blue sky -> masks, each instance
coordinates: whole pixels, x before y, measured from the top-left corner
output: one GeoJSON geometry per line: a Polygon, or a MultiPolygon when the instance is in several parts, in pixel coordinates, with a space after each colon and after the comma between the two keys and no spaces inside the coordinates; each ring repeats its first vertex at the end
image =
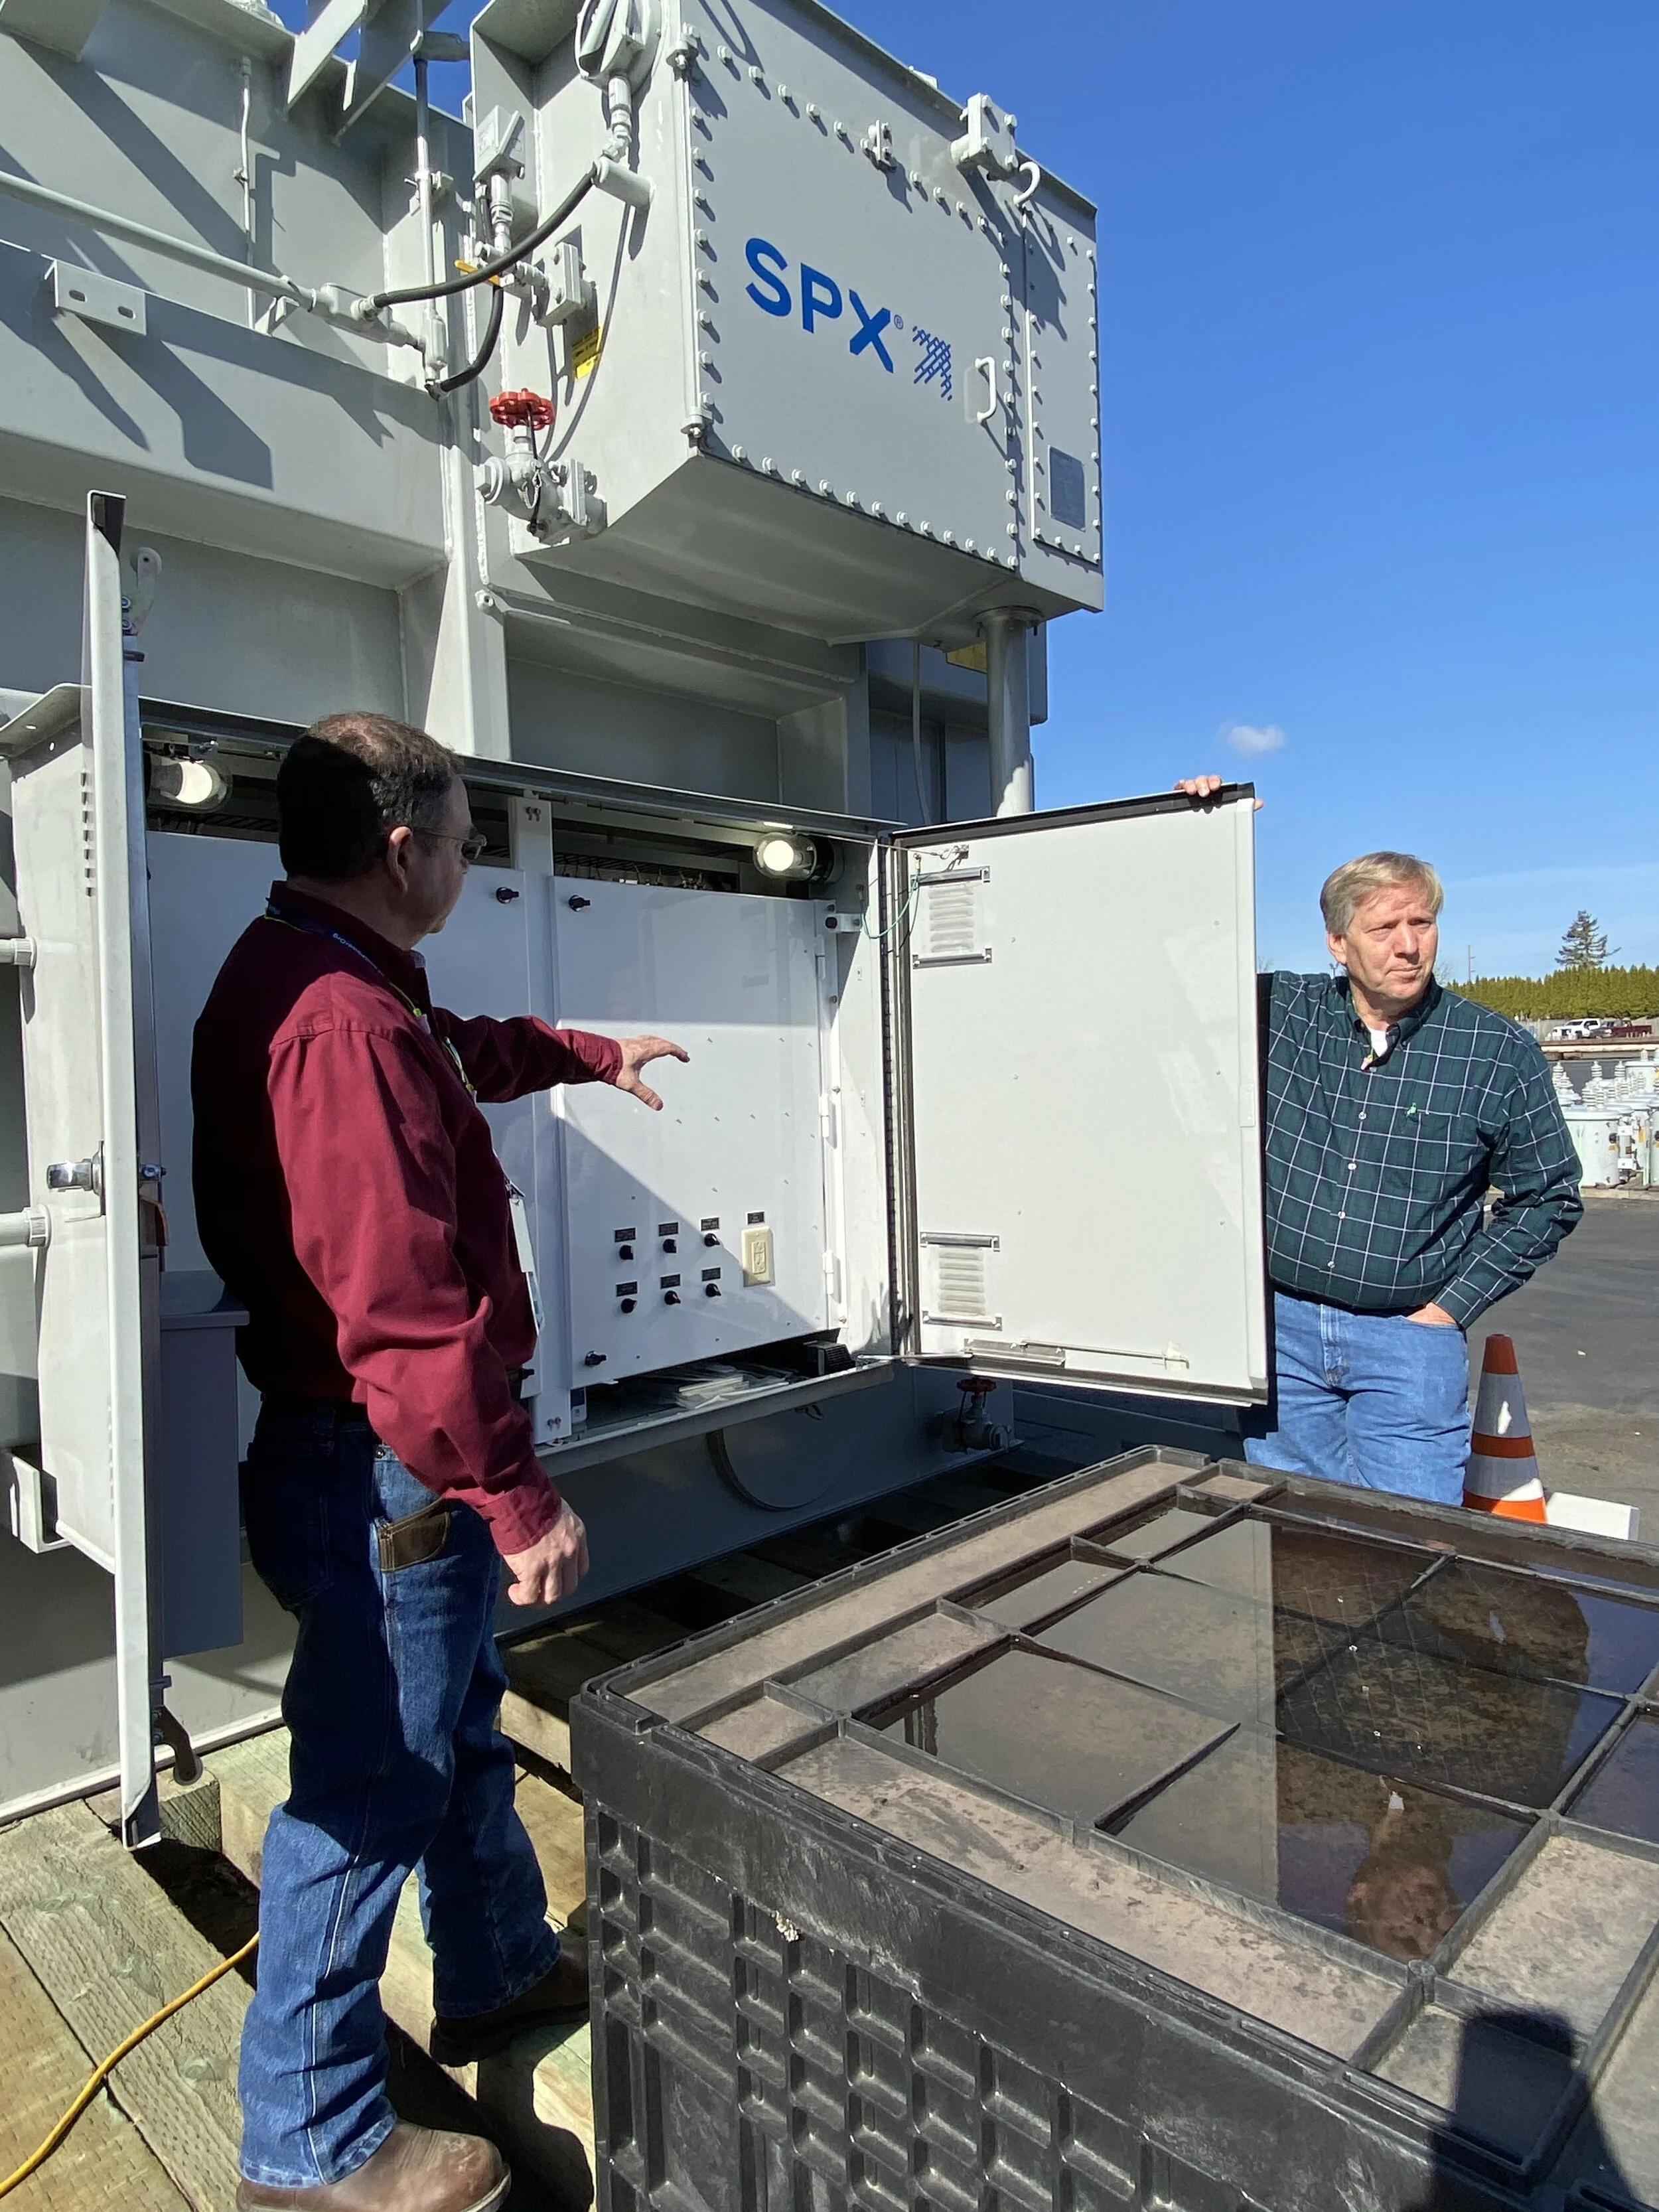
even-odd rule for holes
{"type": "Polygon", "coordinates": [[[1073,617],[1051,631],[1052,716],[1037,744],[1039,801],[1050,805],[1156,788],[1199,767],[1253,775],[1267,803],[1260,818],[1260,950],[1278,964],[1322,965],[1317,885],[1338,860],[1379,844],[1424,852],[1447,878],[1443,958],[1460,973],[1545,969],[1574,910],[1589,905],[1626,959],[1659,961],[1659,850],[1650,793],[1659,788],[1659,147],[1650,89],[1659,76],[1659,7],[1641,0],[843,0],[843,12],[959,97],[982,88],[1017,110],[1024,144],[1100,205],[1108,603],[1103,617],[1073,617]]]}

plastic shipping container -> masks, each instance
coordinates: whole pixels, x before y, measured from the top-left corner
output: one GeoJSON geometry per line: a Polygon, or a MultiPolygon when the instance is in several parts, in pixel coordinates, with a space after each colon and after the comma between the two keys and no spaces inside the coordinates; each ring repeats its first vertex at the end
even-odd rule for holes
{"type": "Polygon", "coordinates": [[[1659,1996],[1650,1985],[1659,1942],[1659,1554],[1146,1449],[1093,1468],[851,1571],[592,1686],[572,1712],[574,1765],[586,1802],[600,2210],[1059,2212],[1121,2206],[1194,2212],[1375,2212],[1650,2204],[1659,2187],[1659,1996]]]}

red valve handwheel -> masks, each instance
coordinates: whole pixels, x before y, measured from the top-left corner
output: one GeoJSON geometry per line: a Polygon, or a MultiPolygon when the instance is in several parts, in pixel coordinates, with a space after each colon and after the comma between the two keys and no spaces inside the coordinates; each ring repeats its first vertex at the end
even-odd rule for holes
{"type": "Polygon", "coordinates": [[[527,427],[538,432],[550,427],[556,416],[553,401],[530,390],[503,391],[489,400],[489,410],[494,422],[502,427],[527,427]]]}

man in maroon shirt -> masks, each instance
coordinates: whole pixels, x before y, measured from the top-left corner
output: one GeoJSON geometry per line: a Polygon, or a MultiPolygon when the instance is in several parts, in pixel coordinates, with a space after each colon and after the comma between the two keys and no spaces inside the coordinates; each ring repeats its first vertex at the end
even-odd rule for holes
{"type": "Polygon", "coordinates": [[[654,1036],[616,1041],[520,1020],[463,1019],[433,1005],[416,944],[444,924],[481,849],[453,757],[427,734],[377,714],[345,714],[319,722],[287,755],[276,781],[284,880],[229,954],[197,1027],[192,1070],[197,1214],[205,1253],[251,1316],[238,1349],[263,1405],[244,1474],[244,1513],[253,1565],[299,1625],[283,1707],[291,1734],[289,1798],[272,1814],[263,1855],[260,1969],[242,2047],[242,2207],[337,2207],[340,2212],[493,2212],[507,2193],[507,2167],[490,2143],[399,2124],[386,2097],[386,2055],[378,1990],[399,1891],[414,1869],[434,1960],[434,2055],[453,2065],[486,2057],[521,2029],[586,2013],[586,1962],[549,1929],[540,1869],[513,1805],[514,1760],[495,1723],[505,1681],[492,1634],[503,1558],[516,1603],[546,1605],[572,1592],[587,1566],[584,1530],[538,1463],[520,1393],[537,1334],[507,1185],[479,1107],[565,1082],[605,1081],[659,1109],[640,1068],[680,1048],[654,1036]]]}

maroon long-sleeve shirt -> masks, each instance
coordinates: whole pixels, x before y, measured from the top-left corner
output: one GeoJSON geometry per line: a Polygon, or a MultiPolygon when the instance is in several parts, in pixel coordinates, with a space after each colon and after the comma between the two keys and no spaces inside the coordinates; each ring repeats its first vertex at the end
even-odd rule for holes
{"type": "Polygon", "coordinates": [[[257,919],[232,948],[196,1028],[192,1063],[195,1205],[202,1245],[211,1264],[250,1312],[238,1344],[244,1370],[261,1391],[362,1404],[375,1431],[425,1485],[479,1511],[503,1553],[528,1548],[557,1517],[559,1496],[535,1457],[531,1420],[514,1398],[509,1373],[531,1361],[536,1336],[527,1286],[519,1264],[505,1177],[475,1098],[498,1103],[558,1083],[615,1080],[622,1054],[615,1041],[525,1018],[465,1020],[433,1006],[422,963],[339,910],[278,883],[270,895],[280,919],[257,919]]]}

